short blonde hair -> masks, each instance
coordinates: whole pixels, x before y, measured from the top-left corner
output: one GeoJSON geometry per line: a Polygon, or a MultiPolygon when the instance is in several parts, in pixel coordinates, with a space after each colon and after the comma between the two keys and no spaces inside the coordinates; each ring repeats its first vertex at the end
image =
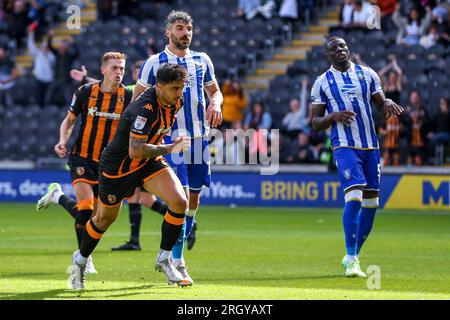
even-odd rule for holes
{"type": "Polygon", "coordinates": [[[124,53],[118,52],[107,52],[103,55],[102,60],[102,65],[104,65],[108,60],[113,59],[126,60],[126,56],[124,53]]]}

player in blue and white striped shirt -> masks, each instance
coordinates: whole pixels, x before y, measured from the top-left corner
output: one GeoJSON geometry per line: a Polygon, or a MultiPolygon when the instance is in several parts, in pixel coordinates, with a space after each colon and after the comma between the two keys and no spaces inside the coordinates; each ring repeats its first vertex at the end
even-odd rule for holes
{"type": "MultiPolygon", "coordinates": [[[[177,114],[177,119],[172,129],[172,134],[166,136],[165,141],[169,143],[174,139],[181,136],[188,136],[192,138],[192,149],[184,155],[182,164],[175,163],[177,159],[173,155],[166,158],[176,173],[187,193],[189,200],[189,209],[186,213],[186,221],[178,242],[172,250],[173,264],[183,275],[186,281],[193,282],[187,273],[183,256],[183,249],[185,240],[189,235],[192,229],[195,215],[199,205],[200,192],[203,186],[210,187],[210,166],[208,140],[208,135],[210,127],[216,128],[222,121],[221,105],[223,101],[223,97],[215,77],[212,61],[206,53],[193,51],[189,49],[193,34],[192,18],[184,11],[172,11],[167,18],[165,31],[169,42],[164,51],[151,56],[147,59],[142,67],[134,92],[134,98],[138,96],[148,87],[155,84],[157,71],[160,66],[167,63],[179,64],[186,68],[189,74],[189,80],[186,84],[183,95],[183,107],[177,114]],[[204,92],[205,90],[210,101],[207,107],[204,92]]],[[[164,259],[164,256],[157,259],[164,259]]]]}
{"type": "Polygon", "coordinates": [[[363,277],[367,276],[360,269],[358,255],[372,228],[376,211],[379,205],[380,161],[380,153],[372,113],[373,104],[388,117],[392,115],[400,115],[404,108],[385,98],[378,75],[370,68],[352,63],[349,59],[350,54],[345,40],[334,36],[328,40],[326,45],[327,55],[332,65],[329,70],[317,78],[313,86],[311,96],[313,107],[313,114],[312,125],[314,130],[325,130],[331,126],[331,137],[333,152],[338,170],[338,174],[345,193],[345,203],[343,221],[347,254],[342,261],[346,276],[351,277],[363,277]]]}

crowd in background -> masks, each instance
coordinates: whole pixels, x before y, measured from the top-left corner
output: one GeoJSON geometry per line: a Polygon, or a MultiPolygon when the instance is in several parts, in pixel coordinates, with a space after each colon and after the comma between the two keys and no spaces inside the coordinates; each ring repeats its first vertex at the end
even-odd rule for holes
{"type": "MultiPolygon", "coordinates": [[[[47,10],[54,5],[54,1],[38,0],[0,0],[0,106],[13,105],[14,85],[20,75],[14,61],[14,54],[22,51],[26,48],[33,59],[31,74],[25,76],[31,80],[36,103],[43,107],[50,104],[66,107],[78,83],[70,78],[70,70],[80,54],[70,38],[55,47],[47,10]]],[[[309,100],[310,88],[314,80],[304,76],[301,81],[298,92],[293,92],[289,104],[289,111],[282,120],[280,126],[274,126],[270,107],[246,95],[237,79],[225,80],[220,83],[224,97],[223,113],[224,121],[221,129],[255,129],[256,133],[261,129],[280,129],[280,162],[285,163],[329,163],[331,158],[329,132],[316,133],[311,130],[311,105],[309,100]]],[[[449,101],[443,96],[439,101],[439,106],[433,106],[438,112],[430,115],[430,106],[424,103],[418,91],[411,91],[404,115],[387,119],[377,117],[376,121],[385,165],[421,165],[434,163],[437,151],[447,146],[450,139],[449,101]]],[[[366,28],[368,9],[371,3],[376,3],[381,10],[381,24],[385,31],[393,24],[398,28],[397,44],[408,46],[419,44],[428,49],[438,43],[448,47],[450,41],[450,1],[407,1],[385,0],[373,1],[343,0],[339,13],[339,29],[366,28]]],[[[301,0],[265,1],[261,0],[247,1],[238,0],[235,14],[245,20],[250,20],[259,16],[266,20],[275,15],[287,21],[296,21],[305,10],[313,14],[313,1],[301,0]]],[[[404,81],[403,71],[395,59],[391,59],[378,71],[387,97],[399,103],[404,81]]],[[[97,0],[99,20],[108,21],[122,15],[139,17],[139,8],[145,1],[97,0]]],[[[257,153],[260,148],[267,149],[263,142],[272,138],[256,134],[252,144],[237,147],[245,149],[246,154],[257,153]]],[[[149,37],[144,46],[137,41],[129,43],[145,56],[163,49],[156,47],[153,38],[149,37]]],[[[354,53],[353,58],[355,62],[364,64],[359,55],[354,53]]],[[[171,4],[175,1],[156,1],[160,3],[171,4]]]]}

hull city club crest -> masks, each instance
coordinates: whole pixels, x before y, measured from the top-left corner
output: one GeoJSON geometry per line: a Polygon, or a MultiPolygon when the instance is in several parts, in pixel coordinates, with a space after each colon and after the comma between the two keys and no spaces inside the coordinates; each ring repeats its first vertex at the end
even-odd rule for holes
{"type": "Polygon", "coordinates": [[[108,200],[112,205],[116,200],[116,196],[114,195],[108,195],[108,200]]]}
{"type": "Polygon", "coordinates": [[[84,167],[77,167],[76,172],[76,173],[80,176],[84,175],[85,171],[84,167]]]}

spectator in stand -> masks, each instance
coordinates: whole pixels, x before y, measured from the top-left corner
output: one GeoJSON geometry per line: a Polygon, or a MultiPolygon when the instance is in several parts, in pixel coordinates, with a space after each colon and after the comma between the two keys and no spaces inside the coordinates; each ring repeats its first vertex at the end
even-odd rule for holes
{"type": "Polygon", "coordinates": [[[411,9],[408,18],[401,16],[400,11],[401,5],[397,4],[396,10],[392,16],[392,19],[399,29],[399,32],[397,36],[397,44],[414,45],[419,44],[420,38],[423,34],[424,35],[430,24],[431,20],[431,11],[430,7],[426,6],[426,14],[423,19],[420,17],[418,9],[416,8],[411,9]]]}
{"type": "Polygon", "coordinates": [[[295,138],[303,130],[301,129],[307,128],[308,124],[306,114],[306,108],[300,106],[300,101],[296,98],[292,98],[290,101],[290,111],[283,117],[282,122],[283,128],[281,128],[281,133],[291,138],[295,138]]]}
{"type": "Polygon", "coordinates": [[[304,78],[302,81],[302,86],[300,94],[300,101],[296,98],[291,99],[290,104],[290,112],[286,114],[282,120],[282,125],[284,126],[281,131],[285,134],[291,138],[297,137],[300,132],[305,132],[308,134],[310,130],[309,126],[308,115],[307,95],[308,79],[304,78]]]}
{"type": "Polygon", "coordinates": [[[288,137],[283,135],[279,135],[279,149],[274,151],[278,151],[280,164],[281,163],[293,163],[294,159],[294,155],[297,150],[296,144],[296,140],[295,142],[288,137]]]}
{"type": "Polygon", "coordinates": [[[410,104],[406,107],[406,112],[410,119],[411,127],[410,150],[408,158],[408,165],[413,165],[420,166],[424,164],[426,160],[427,156],[426,142],[426,138],[430,128],[430,123],[427,110],[423,105],[421,101],[421,97],[417,91],[411,91],[410,96],[410,104]]]}
{"type": "Polygon", "coordinates": [[[298,0],[298,10],[299,14],[304,16],[305,22],[305,23],[309,24],[311,20],[315,18],[316,14],[315,13],[315,1],[317,6],[317,1],[313,0],[298,0]]]}
{"type": "Polygon", "coordinates": [[[344,1],[341,5],[339,12],[339,26],[346,28],[352,26],[353,18],[354,5],[353,0],[344,0],[344,1]]]}
{"type": "Polygon", "coordinates": [[[47,24],[45,20],[45,10],[47,5],[46,0],[27,0],[27,2],[30,6],[29,5],[28,16],[32,22],[37,22],[37,27],[35,31],[35,35],[37,39],[41,39],[42,35],[46,34],[46,24],[47,24]]]}
{"type": "Polygon", "coordinates": [[[397,4],[397,0],[378,0],[376,4],[380,9],[381,17],[393,15],[392,14],[395,12],[397,4]]]}
{"type": "MultiPolygon", "coordinates": [[[[400,117],[393,115],[387,119],[380,120],[381,123],[378,131],[381,137],[383,147],[382,148],[384,165],[392,165],[396,166],[400,165],[400,139],[407,138],[408,128],[407,118],[403,115],[400,117]]],[[[378,72],[384,88],[386,98],[389,98],[399,105],[403,82],[403,71],[399,66],[395,57],[391,58],[389,63],[378,72]]]]}
{"type": "Polygon", "coordinates": [[[237,82],[232,82],[229,80],[225,80],[222,87],[222,91],[224,99],[222,108],[223,118],[223,125],[224,129],[232,128],[237,129],[242,128],[242,122],[244,118],[244,111],[247,106],[248,102],[239,83],[237,82]]]}
{"type": "Polygon", "coordinates": [[[11,90],[14,87],[15,81],[19,76],[19,73],[15,66],[14,61],[8,57],[8,53],[6,47],[0,47],[0,104],[6,107],[10,107],[13,103],[13,98],[11,90]]]}
{"type": "Polygon", "coordinates": [[[433,8],[431,13],[432,15],[432,21],[437,24],[442,25],[446,19],[449,10],[448,6],[450,5],[444,0],[437,0],[437,5],[433,8]]]}
{"type": "Polygon", "coordinates": [[[395,11],[397,3],[397,0],[378,0],[376,4],[380,8],[381,22],[381,29],[384,30],[388,30],[389,26],[389,23],[391,19],[392,15],[395,11]]]}
{"type": "Polygon", "coordinates": [[[56,61],[55,55],[51,52],[49,47],[48,40],[43,40],[41,43],[39,49],[36,45],[34,41],[34,29],[32,24],[29,30],[27,44],[29,53],[33,56],[34,60],[34,67],[32,72],[36,81],[36,97],[38,104],[43,108],[48,101],[48,90],[50,86],[54,80],[54,69],[56,61]]]}
{"type": "Polygon", "coordinates": [[[297,144],[293,159],[294,164],[295,163],[306,163],[310,164],[314,163],[318,163],[318,156],[317,151],[310,143],[308,134],[304,133],[305,132],[300,132],[298,135],[297,140],[297,144]]]}
{"type": "Polygon", "coordinates": [[[439,42],[446,46],[448,46],[450,43],[450,9],[447,13],[447,18],[441,27],[440,38],[439,42]]]}
{"type": "Polygon", "coordinates": [[[56,58],[54,70],[55,70],[55,82],[52,84],[49,96],[51,100],[57,100],[59,105],[67,105],[70,101],[73,91],[72,81],[70,75],[70,71],[73,63],[79,54],[72,37],[67,40],[62,40],[57,48],[55,48],[53,39],[54,35],[54,31],[50,31],[48,35],[48,40],[49,48],[56,58]]]}
{"type": "Polygon", "coordinates": [[[266,19],[270,19],[275,8],[275,2],[272,0],[265,1],[257,0],[239,0],[238,2],[237,17],[244,17],[247,21],[252,19],[259,14],[266,19]]]}
{"type": "Polygon", "coordinates": [[[267,131],[260,129],[270,129],[272,124],[272,118],[270,114],[266,111],[262,102],[257,101],[252,104],[251,112],[245,117],[244,126],[244,130],[246,131],[252,128],[254,131],[250,138],[249,154],[254,155],[260,152],[266,155],[267,151],[267,131]]]}
{"type": "Polygon", "coordinates": [[[408,117],[403,114],[400,116],[392,116],[386,119],[384,125],[379,127],[378,132],[381,137],[382,145],[382,153],[383,163],[386,167],[388,165],[399,166],[401,162],[401,156],[400,158],[401,150],[400,145],[401,141],[404,137],[408,135],[409,130],[409,126],[408,117]]]}
{"type": "Polygon", "coordinates": [[[16,0],[12,2],[10,1],[4,4],[5,6],[6,19],[8,24],[7,31],[8,36],[15,40],[17,50],[20,50],[23,46],[23,40],[26,36],[27,32],[27,26],[33,21],[28,17],[29,5],[25,0],[16,0]]]}
{"type": "Polygon", "coordinates": [[[262,129],[270,129],[272,124],[272,118],[269,112],[265,111],[265,108],[262,102],[257,101],[252,104],[251,112],[247,114],[245,118],[244,125],[244,130],[253,129],[257,130],[262,129]]]}
{"type": "Polygon", "coordinates": [[[368,6],[369,4],[365,1],[355,0],[357,1],[354,1],[352,22],[351,27],[354,28],[358,28],[367,29],[367,24],[369,16],[368,15],[368,6]]]}
{"type": "Polygon", "coordinates": [[[440,39],[440,36],[437,29],[435,25],[431,25],[428,31],[428,33],[420,38],[420,45],[426,49],[428,49],[438,43],[440,39]]]}
{"type": "MultiPolygon", "coordinates": [[[[222,130],[231,129],[242,129],[242,121],[244,117],[244,111],[248,104],[248,101],[239,83],[237,82],[232,82],[229,80],[225,80],[222,87],[223,101],[222,110],[223,116],[223,120],[221,128],[222,130]]],[[[226,144],[225,155],[227,160],[231,160],[233,164],[243,164],[245,159],[245,153],[244,155],[245,145],[241,145],[242,141],[234,138],[233,131],[225,131],[225,138],[226,144]]],[[[222,139],[222,145],[224,142],[222,139]]]]}
{"type": "Polygon", "coordinates": [[[396,103],[400,103],[400,95],[402,90],[403,82],[403,71],[399,66],[395,57],[391,57],[389,64],[385,66],[378,72],[384,88],[386,97],[392,100],[396,103]]]}
{"type": "Polygon", "coordinates": [[[298,7],[297,0],[283,0],[280,5],[279,14],[280,18],[284,21],[289,22],[296,22],[298,19],[298,7]]]}
{"type": "Polygon", "coordinates": [[[449,102],[447,98],[441,97],[439,101],[439,113],[435,114],[431,122],[431,130],[428,134],[428,138],[430,139],[431,143],[431,150],[435,149],[436,145],[441,144],[447,144],[450,140],[450,125],[449,102]]]}

